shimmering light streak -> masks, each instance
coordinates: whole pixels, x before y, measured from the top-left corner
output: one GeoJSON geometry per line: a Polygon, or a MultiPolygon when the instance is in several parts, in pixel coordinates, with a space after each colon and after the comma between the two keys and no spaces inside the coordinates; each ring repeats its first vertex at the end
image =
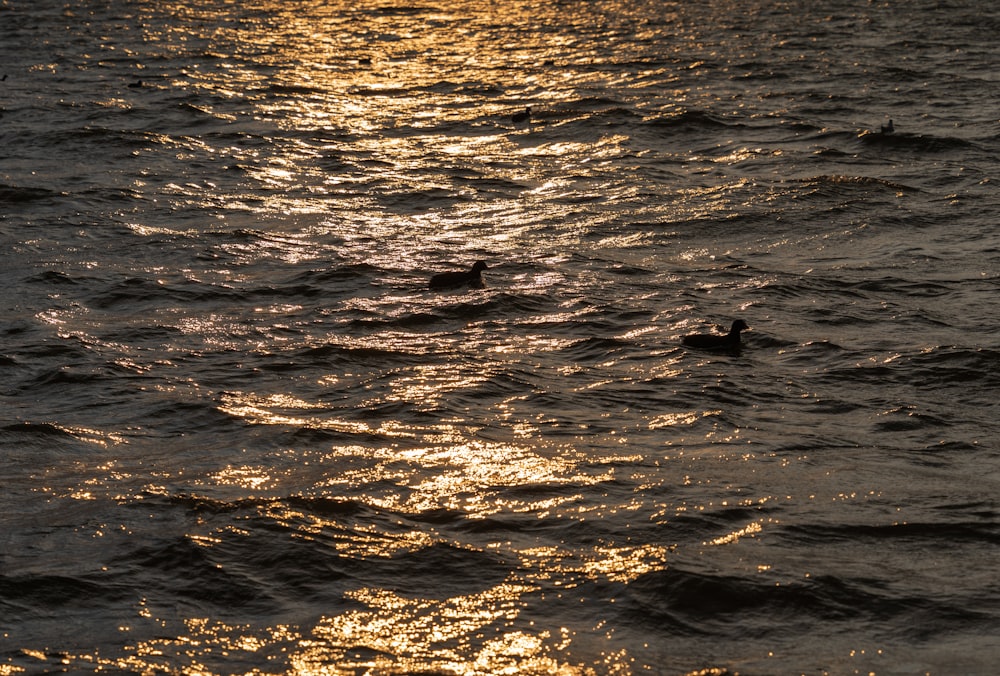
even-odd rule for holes
{"type": "Polygon", "coordinates": [[[615,546],[602,545],[583,555],[556,547],[529,548],[519,552],[524,566],[532,570],[539,580],[554,580],[562,588],[574,587],[584,580],[606,580],[614,582],[627,583],[646,573],[665,569],[671,548],[657,545],[615,546]]]}
{"type": "Polygon", "coordinates": [[[274,483],[274,478],[265,467],[251,467],[247,466],[239,467],[229,466],[211,477],[220,484],[227,484],[240,486],[249,490],[259,489],[274,483]]]}
{"type": "Polygon", "coordinates": [[[323,620],[312,632],[318,639],[309,649],[298,654],[292,660],[301,673],[309,673],[313,666],[326,663],[350,664],[350,646],[363,646],[371,664],[395,673],[432,669],[446,672],[472,674],[504,674],[581,673],[574,668],[561,664],[552,656],[547,633],[533,634],[514,628],[521,605],[518,599],[532,588],[516,584],[505,583],[480,593],[441,600],[405,597],[387,590],[361,589],[349,595],[367,608],[323,620]]]}
{"type": "MultiPolygon", "coordinates": [[[[573,463],[563,458],[544,458],[522,447],[475,443],[434,449],[416,449],[405,454],[430,466],[439,465],[439,470],[413,487],[414,493],[405,505],[397,506],[411,510],[422,511],[444,507],[464,509],[477,516],[484,516],[506,510],[519,511],[541,507],[540,503],[519,506],[502,497],[502,487],[527,486],[587,485],[603,480],[600,475],[585,476],[573,471],[573,463]]],[[[562,497],[547,503],[553,505],[567,498],[562,497]]]]}
{"type": "Polygon", "coordinates": [[[747,537],[751,537],[763,531],[760,522],[753,522],[743,528],[712,540],[709,544],[717,546],[736,543],[740,538],[747,537]]]}

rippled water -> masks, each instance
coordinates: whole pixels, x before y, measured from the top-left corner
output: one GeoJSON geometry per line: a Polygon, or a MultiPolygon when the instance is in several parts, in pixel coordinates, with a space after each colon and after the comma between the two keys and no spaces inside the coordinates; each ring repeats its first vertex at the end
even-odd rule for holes
{"type": "Polygon", "coordinates": [[[0,330],[0,674],[67,672],[214,674],[709,674],[992,674],[1000,655],[998,457],[1000,366],[999,9],[985,2],[673,2],[441,3],[58,1],[0,0],[0,279],[6,292],[0,330]],[[739,317],[752,326],[739,353],[684,349],[683,334],[722,330],[739,317]],[[426,290],[430,275],[488,262],[485,289],[426,290]],[[530,124],[510,119],[530,105],[530,124]]]}

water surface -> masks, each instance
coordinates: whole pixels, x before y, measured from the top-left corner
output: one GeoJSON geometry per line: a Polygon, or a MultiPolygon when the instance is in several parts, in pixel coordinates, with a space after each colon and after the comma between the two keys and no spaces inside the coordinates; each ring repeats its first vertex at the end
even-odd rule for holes
{"type": "Polygon", "coordinates": [[[982,3],[722,2],[449,3],[87,2],[0,0],[0,278],[6,291],[0,328],[0,673],[523,674],[990,674],[1000,654],[997,574],[1000,317],[998,10],[982,3]],[[752,327],[739,354],[687,350],[682,335],[723,330],[737,317],[752,327]],[[426,290],[431,274],[465,268],[486,259],[485,289],[426,290]],[[530,124],[510,119],[530,105],[530,124]]]}

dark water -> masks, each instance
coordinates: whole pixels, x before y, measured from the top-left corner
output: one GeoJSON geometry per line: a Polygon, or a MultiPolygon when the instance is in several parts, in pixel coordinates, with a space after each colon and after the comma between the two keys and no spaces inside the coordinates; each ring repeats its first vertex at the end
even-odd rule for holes
{"type": "Polygon", "coordinates": [[[1000,655],[998,456],[1000,368],[1000,9],[987,2],[464,2],[76,2],[0,0],[0,282],[5,290],[0,328],[0,673],[285,674],[994,674],[1000,655]],[[737,317],[750,323],[741,353],[683,349],[682,335],[725,327],[737,317]],[[427,292],[430,274],[488,261],[485,289],[427,292]],[[510,120],[531,105],[530,125],[510,120]]]}

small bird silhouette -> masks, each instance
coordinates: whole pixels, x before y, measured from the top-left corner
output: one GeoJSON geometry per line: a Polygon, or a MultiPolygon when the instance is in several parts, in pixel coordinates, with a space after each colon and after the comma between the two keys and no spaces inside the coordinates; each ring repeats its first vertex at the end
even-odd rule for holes
{"type": "Polygon", "coordinates": [[[525,107],[524,111],[518,112],[512,115],[511,119],[514,124],[519,124],[526,123],[530,122],[531,116],[531,107],[525,107]]]}
{"type": "Polygon", "coordinates": [[[470,271],[460,272],[447,272],[437,274],[430,278],[429,289],[441,289],[454,288],[468,285],[473,288],[482,288],[484,285],[481,274],[483,270],[489,269],[485,261],[480,260],[475,262],[470,271]]]}
{"type": "Polygon", "coordinates": [[[682,339],[682,343],[686,346],[704,349],[723,350],[738,350],[741,344],[740,333],[743,330],[749,330],[749,327],[743,319],[737,319],[732,324],[730,332],[724,335],[710,334],[695,334],[686,336],[682,339]]]}

